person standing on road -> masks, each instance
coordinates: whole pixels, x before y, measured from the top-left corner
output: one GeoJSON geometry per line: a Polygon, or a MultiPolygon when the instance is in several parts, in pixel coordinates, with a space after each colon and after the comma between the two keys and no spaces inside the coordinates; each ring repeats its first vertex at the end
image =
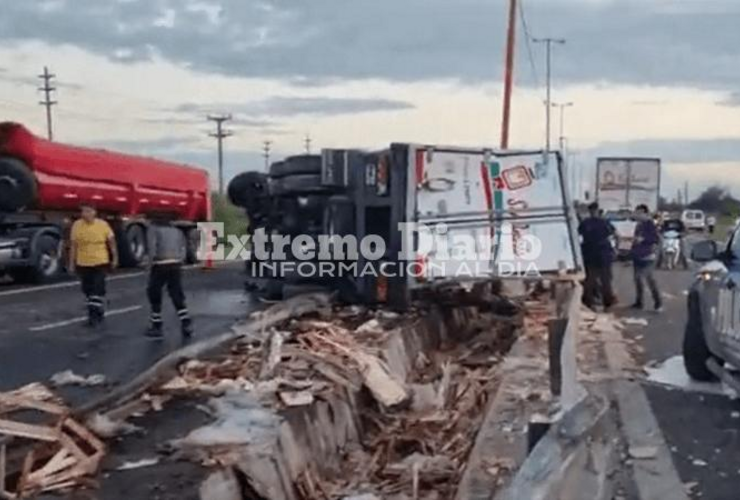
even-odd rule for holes
{"type": "Polygon", "coordinates": [[[163,290],[165,286],[176,310],[181,323],[181,332],[183,336],[190,337],[193,333],[193,326],[186,303],[182,282],[182,266],[185,260],[187,243],[184,232],[170,223],[167,219],[155,217],[148,229],[149,277],[147,293],[151,309],[151,318],[150,326],[146,333],[148,337],[156,339],[164,338],[162,312],[163,290]]]}
{"type": "Polygon", "coordinates": [[[105,314],[106,294],[106,275],[108,271],[118,266],[118,259],[116,243],[113,231],[107,222],[97,217],[96,209],[89,205],[82,205],[81,210],[81,218],[72,225],[70,237],[71,246],[69,254],[68,271],[72,273],[76,272],[79,276],[83,293],[86,298],[89,326],[96,326],[103,322],[105,314]]]}
{"type": "Polygon", "coordinates": [[[612,265],[614,257],[614,250],[611,241],[615,233],[614,227],[600,215],[598,203],[593,203],[588,206],[589,216],[583,220],[579,226],[579,233],[582,238],[582,251],[585,265],[586,277],[584,287],[583,304],[590,308],[595,307],[596,297],[600,295],[603,306],[606,311],[618,302],[613,292],[612,281],[612,265]]]}
{"type": "Polygon", "coordinates": [[[632,251],[636,292],[636,300],[632,308],[639,309],[644,309],[644,292],[646,282],[652,295],[656,312],[661,312],[663,308],[661,296],[654,273],[660,239],[656,225],[649,215],[649,208],[644,204],[636,207],[635,216],[637,223],[632,251]]]}
{"type": "Polygon", "coordinates": [[[716,223],[717,221],[715,216],[711,215],[707,217],[707,223],[708,229],[710,234],[714,234],[715,230],[716,223]]]}

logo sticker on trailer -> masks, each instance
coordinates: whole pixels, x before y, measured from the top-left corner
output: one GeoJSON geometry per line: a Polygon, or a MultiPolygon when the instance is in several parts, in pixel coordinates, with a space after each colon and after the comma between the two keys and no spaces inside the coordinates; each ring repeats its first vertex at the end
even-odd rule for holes
{"type": "Polygon", "coordinates": [[[528,168],[520,165],[504,171],[502,175],[507,188],[512,191],[522,189],[532,185],[533,180],[528,168]]]}

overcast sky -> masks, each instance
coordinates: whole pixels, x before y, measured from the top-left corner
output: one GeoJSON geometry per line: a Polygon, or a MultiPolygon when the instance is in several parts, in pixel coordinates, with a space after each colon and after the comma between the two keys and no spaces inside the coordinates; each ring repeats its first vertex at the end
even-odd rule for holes
{"type": "MultiPolygon", "coordinates": [[[[45,128],[35,77],[45,64],[57,75],[59,105],[55,109],[57,139],[62,141],[108,147],[185,161],[213,169],[215,156],[205,117],[210,112],[234,113],[234,136],[228,140],[228,174],[264,167],[260,152],[263,140],[273,140],[273,158],[303,150],[304,135],[311,134],[314,147],[380,147],[395,141],[495,146],[499,138],[506,0],[49,0],[19,1],[3,0],[0,35],[0,119],[19,120],[41,134],[45,128]]],[[[526,43],[523,19],[532,37],[564,37],[568,44],[556,47],[553,57],[553,98],[576,104],[566,112],[565,131],[579,177],[588,188],[596,155],[630,154],[658,156],[666,163],[664,193],[670,198],[688,180],[693,196],[710,184],[727,184],[740,196],[740,6],[740,4],[734,0],[524,0],[520,17],[511,145],[526,148],[544,145],[544,47],[526,43]]],[[[560,126],[554,114],[553,138],[556,142],[560,126]]]]}

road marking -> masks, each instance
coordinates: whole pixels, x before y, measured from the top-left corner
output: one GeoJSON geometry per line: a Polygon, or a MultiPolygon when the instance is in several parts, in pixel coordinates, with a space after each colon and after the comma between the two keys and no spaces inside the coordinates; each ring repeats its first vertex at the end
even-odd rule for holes
{"type": "MultiPolygon", "coordinates": [[[[54,284],[28,287],[12,290],[0,291],[0,297],[5,296],[19,295],[33,292],[69,288],[80,286],[77,281],[72,281],[70,282],[58,283],[54,284]]],[[[115,281],[134,278],[145,275],[145,272],[137,272],[128,274],[112,276],[108,278],[108,281],[115,281]]]]}
{"type": "MultiPolygon", "coordinates": [[[[37,332],[45,331],[84,322],[87,320],[87,315],[57,322],[33,327],[29,328],[30,331],[37,332]]],[[[142,304],[125,308],[111,310],[106,313],[106,317],[115,316],[137,311],[143,308],[142,304]]]]}
{"type": "MultiPolygon", "coordinates": [[[[18,295],[41,291],[61,289],[70,288],[79,286],[78,281],[74,280],[68,282],[58,283],[47,285],[33,286],[11,290],[0,291],[0,297],[18,295]]],[[[108,277],[108,281],[116,281],[136,278],[147,274],[143,271],[124,274],[115,275],[108,277]]],[[[201,264],[183,266],[183,270],[192,270],[201,268],[201,264]]],[[[231,262],[228,261],[224,262],[218,262],[214,263],[214,267],[220,267],[231,262]]]]}

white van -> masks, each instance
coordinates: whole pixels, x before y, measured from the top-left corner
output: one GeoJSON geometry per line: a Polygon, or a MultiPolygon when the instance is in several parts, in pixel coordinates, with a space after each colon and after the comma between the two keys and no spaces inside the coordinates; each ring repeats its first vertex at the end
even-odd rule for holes
{"type": "Polygon", "coordinates": [[[681,219],[685,226],[687,230],[695,230],[704,231],[706,228],[706,217],[705,213],[701,210],[684,210],[682,214],[681,219]]]}

